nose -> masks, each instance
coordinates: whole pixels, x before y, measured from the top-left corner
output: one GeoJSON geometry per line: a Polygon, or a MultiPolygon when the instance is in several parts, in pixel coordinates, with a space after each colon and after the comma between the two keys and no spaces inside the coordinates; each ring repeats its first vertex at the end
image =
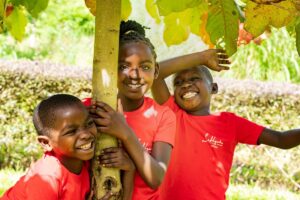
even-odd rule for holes
{"type": "Polygon", "coordinates": [[[139,69],[138,68],[135,68],[131,69],[129,73],[129,77],[133,79],[137,79],[141,77],[140,76],[139,69]]]}
{"type": "Polygon", "coordinates": [[[91,132],[86,129],[82,130],[81,130],[79,134],[79,138],[83,140],[89,140],[95,136],[91,133],[91,132]]]}

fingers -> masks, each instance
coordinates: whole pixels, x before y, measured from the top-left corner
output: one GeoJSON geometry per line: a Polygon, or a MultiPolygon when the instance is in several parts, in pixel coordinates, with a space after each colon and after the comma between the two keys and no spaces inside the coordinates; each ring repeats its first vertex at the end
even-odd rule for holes
{"type": "Polygon", "coordinates": [[[217,52],[216,52],[218,60],[218,64],[224,71],[224,69],[227,70],[229,69],[229,66],[231,63],[229,59],[229,56],[227,55],[225,50],[221,49],[217,49],[217,52]]]}
{"type": "Polygon", "coordinates": [[[123,108],[121,101],[121,100],[122,99],[118,98],[117,103],[117,111],[122,114],[124,113],[123,108]]]}
{"type": "Polygon", "coordinates": [[[97,107],[102,108],[104,111],[109,112],[114,112],[114,109],[112,107],[105,103],[100,101],[96,101],[94,105],[97,107]]]}
{"type": "Polygon", "coordinates": [[[113,192],[108,191],[105,195],[105,196],[102,197],[101,200],[108,200],[114,195],[113,192]]]}

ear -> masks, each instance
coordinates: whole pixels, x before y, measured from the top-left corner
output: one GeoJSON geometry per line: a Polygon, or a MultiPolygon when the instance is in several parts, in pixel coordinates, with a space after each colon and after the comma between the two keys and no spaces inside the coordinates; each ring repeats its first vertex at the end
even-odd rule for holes
{"type": "Polygon", "coordinates": [[[218,84],[216,83],[212,83],[212,87],[211,94],[217,94],[218,92],[218,84]]]}
{"type": "Polygon", "coordinates": [[[44,135],[41,135],[37,137],[38,141],[42,147],[44,151],[44,152],[48,152],[52,151],[52,146],[51,146],[49,141],[49,137],[44,135]]]}
{"type": "Polygon", "coordinates": [[[154,79],[157,79],[159,74],[159,68],[160,68],[158,63],[156,61],[155,68],[154,79]]]}

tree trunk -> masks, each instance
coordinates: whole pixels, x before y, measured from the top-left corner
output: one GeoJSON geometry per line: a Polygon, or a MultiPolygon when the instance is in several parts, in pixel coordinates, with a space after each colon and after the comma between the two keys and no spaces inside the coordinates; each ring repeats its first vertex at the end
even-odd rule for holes
{"type": "Polygon", "coordinates": [[[0,33],[2,33],[4,28],[4,21],[6,13],[6,2],[7,4],[6,0],[0,0],[0,33]]]}
{"type": "MultiPolygon", "coordinates": [[[[119,29],[121,17],[121,0],[97,0],[96,7],[96,16],[95,35],[94,50],[93,73],[92,81],[93,99],[104,101],[114,108],[116,108],[117,102],[117,94],[118,60],[119,38],[119,29]]],[[[96,159],[94,159],[92,163],[92,171],[95,182],[96,183],[92,186],[95,192],[94,199],[99,199],[105,195],[109,191],[120,194],[118,196],[113,198],[116,199],[120,198],[122,188],[120,180],[120,170],[111,168],[106,168],[99,166],[96,159]]],[[[117,146],[117,139],[108,135],[101,133],[99,138],[97,140],[95,158],[100,155],[101,150],[108,147],[117,146]]]]}

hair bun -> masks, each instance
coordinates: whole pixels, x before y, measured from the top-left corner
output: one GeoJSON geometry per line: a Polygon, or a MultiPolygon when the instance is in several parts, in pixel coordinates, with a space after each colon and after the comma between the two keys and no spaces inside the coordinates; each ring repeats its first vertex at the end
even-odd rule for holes
{"type": "Polygon", "coordinates": [[[143,36],[144,38],[145,36],[145,30],[143,26],[135,21],[131,20],[127,20],[129,21],[121,21],[120,30],[120,36],[127,34],[131,32],[135,32],[143,36]]]}

